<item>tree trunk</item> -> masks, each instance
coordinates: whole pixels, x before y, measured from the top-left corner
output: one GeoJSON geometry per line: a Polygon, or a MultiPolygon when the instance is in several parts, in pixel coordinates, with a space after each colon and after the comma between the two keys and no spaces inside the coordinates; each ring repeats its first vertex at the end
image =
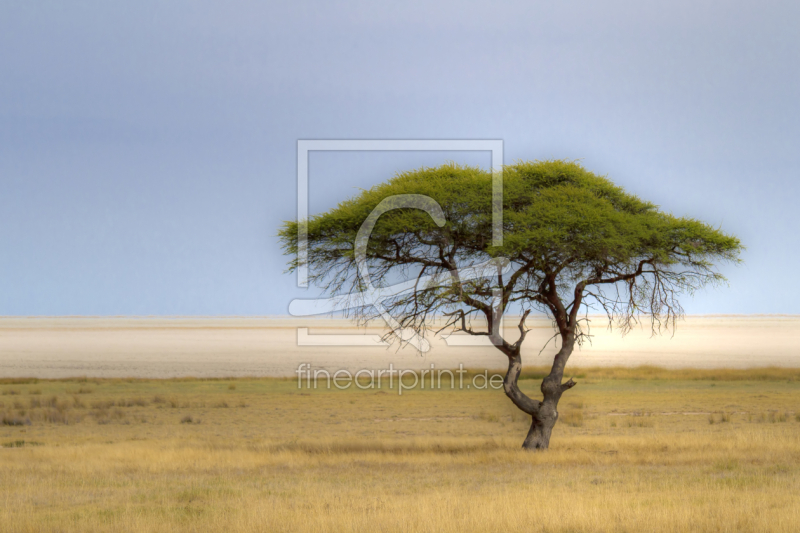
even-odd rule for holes
{"type": "Polygon", "coordinates": [[[546,404],[543,402],[538,413],[532,416],[532,423],[522,447],[524,450],[548,450],[552,430],[558,418],[558,414],[554,405],[550,404],[546,404]]]}
{"type": "Polygon", "coordinates": [[[521,369],[521,358],[518,350],[508,353],[509,361],[509,368],[504,380],[505,393],[519,409],[531,416],[532,420],[531,426],[522,447],[526,450],[548,450],[552,430],[558,418],[557,406],[563,393],[576,384],[570,379],[567,383],[562,383],[564,368],[574,346],[574,339],[573,335],[566,335],[561,350],[556,354],[550,374],[544,378],[541,385],[543,401],[536,401],[530,398],[519,390],[517,382],[521,369]]]}

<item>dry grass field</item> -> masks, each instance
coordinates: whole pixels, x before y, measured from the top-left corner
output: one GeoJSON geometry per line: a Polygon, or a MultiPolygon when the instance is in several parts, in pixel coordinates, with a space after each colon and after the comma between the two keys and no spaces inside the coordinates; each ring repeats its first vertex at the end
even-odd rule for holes
{"type": "MultiPolygon", "coordinates": [[[[499,390],[421,390],[403,391],[297,389],[297,380],[274,378],[138,380],[134,379],[0,380],[0,530],[5,531],[424,531],[661,532],[684,531],[799,531],[800,523],[800,369],[672,370],[645,367],[572,369],[579,385],[565,395],[549,452],[529,453],[518,450],[528,426],[499,390]]],[[[529,369],[521,386],[534,395],[540,369],[529,369]]]]}

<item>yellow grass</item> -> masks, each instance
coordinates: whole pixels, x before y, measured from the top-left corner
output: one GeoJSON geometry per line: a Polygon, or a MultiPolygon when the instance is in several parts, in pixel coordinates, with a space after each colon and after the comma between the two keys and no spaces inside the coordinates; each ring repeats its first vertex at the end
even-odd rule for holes
{"type": "MultiPolygon", "coordinates": [[[[565,395],[549,452],[534,454],[518,450],[529,423],[498,390],[423,390],[403,391],[297,389],[297,381],[284,379],[191,380],[0,380],[0,415],[31,424],[0,426],[0,531],[435,531],[660,532],[683,531],[800,531],[800,387],[797,370],[692,371],[645,369],[573,369],[580,384],[565,395]]],[[[539,382],[523,380],[522,389],[534,395],[539,382]]]]}

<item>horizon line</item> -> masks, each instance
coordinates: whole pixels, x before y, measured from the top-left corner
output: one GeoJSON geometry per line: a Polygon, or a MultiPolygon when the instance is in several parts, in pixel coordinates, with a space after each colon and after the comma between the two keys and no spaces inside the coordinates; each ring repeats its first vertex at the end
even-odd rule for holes
{"type": "MultiPolygon", "coordinates": [[[[124,315],[116,314],[114,315],[0,315],[0,320],[9,319],[282,319],[305,320],[335,320],[354,321],[350,318],[341,316],[314,315],[310,316],[294,316],[286,314],[254,315],[161,315],[157,314],[141,315],[124,315]]],[[[761,317],[770,318],[800,318],[800,314],[782,313],[706,313],[690,314],[686,313],[683,317],[706,318],[716,317],[745,318],[757,318],[761,317]]],[[[540,314],[530,314],[529,319],[550,319],[550,315],[540,314]]],[[[608,318],[603,314],[581,315],[593,318],[608,318]]],[[[505,318],[520,318],[521,314],[508,314],[505,318]]],[[[431,317],[435,320],[445,316],[439,315],[431,317]]],[[[377,317],[369,321],[378,321],[381,317],[377,317]]],[[[641,317],[646,318],[647,314],[641,317]]]]}

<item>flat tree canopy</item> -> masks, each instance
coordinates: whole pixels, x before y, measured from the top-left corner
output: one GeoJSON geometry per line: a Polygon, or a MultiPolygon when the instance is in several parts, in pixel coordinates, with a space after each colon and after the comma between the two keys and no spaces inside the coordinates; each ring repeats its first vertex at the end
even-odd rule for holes
{"type": "Polygon", "coordinates": [[[285,222],[279,233],[286,254],[293,255],[289,270],[300,267],[298,229],[307,230],[309,281],[333,296],[351,297],[355,319],[370,320],[388,312],[404,332],[413,331],[424,337],[433,318],[447,317],[445,331],[487,336],[509,361],[503,389],[514,404],[533,418],[524,448],[547,449],[561,394],[576,384],[571,380],[562,384],[564,368],[574,348],[587,335],[581,324],[589,309],[604,310],[610,325],[625,332],[644,319],[655,333],[673,325],[684,312],[677,297],[707,285],[726,281],[714,266],[721,262],[738,262],[742,246],[737,238],[698,220],[673,216],[573,162],[555,160],[522,162],[502,168],[502,244],[492,242],[493,173],[483,169],[452,164],[404,172],[308,220],[285,222]],[[527,332],[524,321],[532,310],[550,315],[561,347],[555,356],[550,374],[542,380],[542,400],[534,400],[520,391],[517,382],[522,363],[520,349],[527,332]],[[382,310],[358,295],[372,286],[388,285],[406,279],[405,290],[385,298],[382,310]],[[498,324],[509,311],[522,316],[512,339],[500,336],[498,324]]]}

